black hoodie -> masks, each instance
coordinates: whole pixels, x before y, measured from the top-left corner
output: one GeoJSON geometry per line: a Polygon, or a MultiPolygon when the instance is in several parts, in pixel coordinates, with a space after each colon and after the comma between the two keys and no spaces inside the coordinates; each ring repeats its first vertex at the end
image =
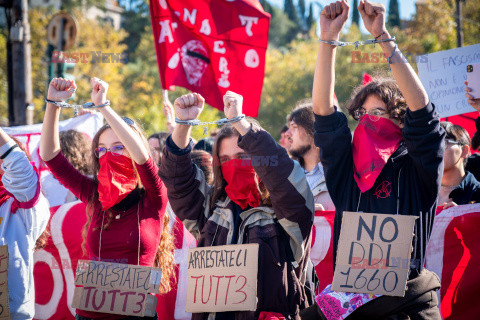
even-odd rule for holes
{"type": "Polygon", "coordinates": [[[458,187],[451,191],[449,197],[452,198],[452,201],[459,205],[468,204],[473,203],[480,202],[480,182],[476,179],[472,173],[466,171],[466,175],[458,187]]]}
{"type": "Polygon", "coordinates": [[[396,152],[392,155],[376,180],[372,188],[364,193],[360,191],[354,179],[352,148],[352,135],[349,129],[346,116],[342,113],[337,111],[331,115],[325,116],[315,115],[315,145],[320,148],[320,158],[325,171],[327,187],[336,208],[333,237],[334,268],[336,260],[336,254],[343,211],[359,211],[376,213],[412,215],[420,217],[416,220],[414,232],[412,259],[410,278],[415,278],[423,267],[426,248],[435,218],[436,203],[443,171],[444,142],[445,132],[440,126],[439,116],[433,104],[429,103],[425,108],[413,112],[408,109],[406,114],[404,127],[402,133],[404,139],[396,152]]]}

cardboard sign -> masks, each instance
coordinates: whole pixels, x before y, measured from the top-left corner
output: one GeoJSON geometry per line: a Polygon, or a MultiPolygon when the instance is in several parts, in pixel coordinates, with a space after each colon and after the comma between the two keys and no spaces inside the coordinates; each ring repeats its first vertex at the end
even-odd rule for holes
{"type": "Polygon", "coordinates": [[[257,288],[258,256],[259,244],[244,244],[242,245],[232,245],[209,247],[195,248],[189,249],[188,264],[188,286],[186,311],[194,313],[205,312],[246,311],[255,311],[257,306],[257,288]]]}
{"type": "Polygon", "coordinates": [[[0,319],[10,319],[9,299],[8,284],[7,278],[8,270],[8,263],[9,261],[8,246],[3,244],[0,248],[0,319]]]}
{"type": "Polygon", "coordinates": [[[469,105],[465,96],[465,83],[467,72],[467,65],[475,63],[480,63],[480,44],[476,44],[469,46],[443,51],[420,56],[417,59],[417,65],[420,79],[428,94],[430,101],[434,103],[441,117],[446,117],[474,111],[474,109],[469,105]]]}
{"type": "Polygon", "coordinates": [[[415,216],[344,212],[337,252],[336,265],[332,287],[334,291],[365,293],[394,296],[404,296],[406,283],[410,266],[414,225],[416,217],[415,216]]]}
{"type": "Polygon", "coordinates": [[[158,293],[160,286],[162,273],[161,269],[142,266],[95,261],[79,260],[75,278],[75,284],[80,287],[75,288],[72,306],[82,310],[143,317],[144,316],[154,316],[157,301],[156,297],[147,293],[158,293]]]}

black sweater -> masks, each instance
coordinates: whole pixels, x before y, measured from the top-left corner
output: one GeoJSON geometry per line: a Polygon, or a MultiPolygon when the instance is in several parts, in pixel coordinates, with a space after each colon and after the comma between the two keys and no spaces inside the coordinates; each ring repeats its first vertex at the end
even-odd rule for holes
{"type": "Polygon", "coordinates": [[[480,182],[475,178],[473,174],[467,171],[466,175],[458,187],[451,191],[449,197],[452,198],[452,201],[459,205],[468,204],[473,203],[480,202],[480,182]]]}
{"type": "Polygon", "coordinates": [[[416,220],[414,232],[412,259],[410,278],[415,277],[423,267],[426,248],[434,222],[436,203],[443,171],[443,158],[445,146],[444,138],[446,133],[440,126],[439,116],[433,104],[429,103],[425,108],[414,112],[407,110],[404,127],[402,133],[404,139],[399,148],[390,158],[375,182],[374,187],[362,194],[354,179],[354,175],[352,151],[352,136],[348,126],[346,116],[340,111],[328,116],[315,115],[315,143],[320,149],[320,158],[325,171],[327,187],[336,208],[333,237],[334,268],[336,260],[336,254],[343,212],[348,211],[359,211],[377,213],[414,215],[420,218],[416,220]]]}

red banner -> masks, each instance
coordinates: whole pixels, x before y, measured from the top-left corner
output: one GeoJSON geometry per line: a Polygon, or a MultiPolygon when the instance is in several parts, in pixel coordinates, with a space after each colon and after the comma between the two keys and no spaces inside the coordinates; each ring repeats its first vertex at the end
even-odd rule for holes
{"type": "MultiPolygon", "coordinates": [[[[79,201],[52,208],[50,224],[51,234],[46,247],[34,253],[35,312],[35,319],[39,320],[74,319],[75,309],[71,307],[72,303],[74,287],[74,278],[78,260],[88,258],[83,256],[81,248],[82,238],[81,233],[86,220],[86,206],[79,201]]],[[[170,216],[175,245],[175,258],[176,282],[171,291],[162,295],[157,295],[157,311],[159,318],[167,320],[188,320],[192,317],[190,313],[185,312],[187,285],[188,249],[196,246],[196,241],[177,218],[170,216]]],[[[111,261],[121,263],[124,261],[111,261]]]]}
{"type": "Polygon", "coordinates": [[[318,288],[321,292],[327,285],[332,283],[333,279],[333,230],[335,211],[316,211],[315,214],[312,232],[312,241],[310,257],[314,265],[317,276],[319,280],[319,284],[318,288]]]}
{"type": "Polygon", "coordinates": [[[150,2],[150,9],[154,39],[161,82],[164,89],[177,85],[201,94],[209,104],[218,109],[223,110],[223,96],[227,90],[243,95],[244,101],[244,113],[248,116],[257,117],[263,83],[270,15],[263,10],[257,0],[159,0],[150,2]]]}
{"type": "Polygon", "coordinates": [[[442,211],[436,216],[426,255],[426,267],[437,274],[441,278],[440,301],[440,310],[443,318],[459,320],[476,319],[480,311],[480,305],[475,302],[480,286],[480,278],[477,261],[480,262],[480,239],[478,232],[480,225],[480,204],[472,204],[452,207],[442,211]]]}
{"type": "Polygon", "coordinates": [[[82,229],[86,221],[86,206],[79,201],[73,202],[57,207],[51,208],[51,212],[50,229],[51,235],[45,248],[35,252],[34,257],[35,307],[35,319],[73,319],[75,314],[75,309],[70,306],[73,298],[74,284],[74,278],[78,260],[88,258],[83,256],[81,247],[82,239],[81,235],[82,229]]]}

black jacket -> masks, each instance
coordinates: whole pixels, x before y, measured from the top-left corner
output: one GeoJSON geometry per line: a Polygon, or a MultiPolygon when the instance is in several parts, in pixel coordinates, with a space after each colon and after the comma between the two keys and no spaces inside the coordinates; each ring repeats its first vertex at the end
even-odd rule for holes
{"type": "Polygon", "coordinates": [[[473,203],[480,202],[480,182],[476,179],[472,173],[466,171],[466,175],[458,187],[451,191],[449,196],[456,204],[460,205],[473,203]]]}
{"type": "Polygon", "coordinates": [[[404,127],[402,133],[404,139],[399,148],[390,158],[375,182],[374,187],[362,194],[354,179],[352,148],[352,135],[348,126],[346,116],[340,111],[328,116],[315,115],[315,143],[320,149],[320,158],[325,171],[327,187],[336,208],[333,237],[334,268],[343,211],[359,211],[377,213],[412,215],[418,216],[415,225],[413,243],[412,261],[410,278],[416,277],[423,266],[426,248],[434,222],[436,203],[443,171],[443,158],[445,146],[444,138],[446,133],[440,126],[439,116],[433,105],[429,103],[425,108],[414,112],[407,110],[404,127]]]}
{"type": "Polygon", "coordinates": [[[476,153],[475,153],[468,158],[467,164],[465,169],[469,172],[474,175],[474,176],[478,181],[480,178],[480,154],[476,153]]]}
{"type": "MultiPolygon", "coordinates": [[[[297,162],[290,159],[285,149],[279,146],[269,133],[253,123],[251,129],[238,140],[238,146],[252,156],[252,165],[261,180],[270,193],[272,206],[263,206],[247,209],[243,211],[228,198],[216,201],[212,207],[213,187],[207,185],[203,172],[192,162],[190,155],[191,145],[184,149],[179,149],[170,137],[167,139],[159,173],[167,188],[169,201],[175,214],[198,241],[198,247],[253,243],[259,243],[257,306],[256,312],[242,311],[216,314],[215,319],[257,320],[261,311],[268,311],[280,313],[287,317],[299,319],[298,312],[308,306],[307,294],[305,288],[305,271],[310,254],[311,236],[314,214],[314,201],[303,170],[297,162]]],[[[209,320],[209,313],[194,313],[192,320],[209,320]]]]}

